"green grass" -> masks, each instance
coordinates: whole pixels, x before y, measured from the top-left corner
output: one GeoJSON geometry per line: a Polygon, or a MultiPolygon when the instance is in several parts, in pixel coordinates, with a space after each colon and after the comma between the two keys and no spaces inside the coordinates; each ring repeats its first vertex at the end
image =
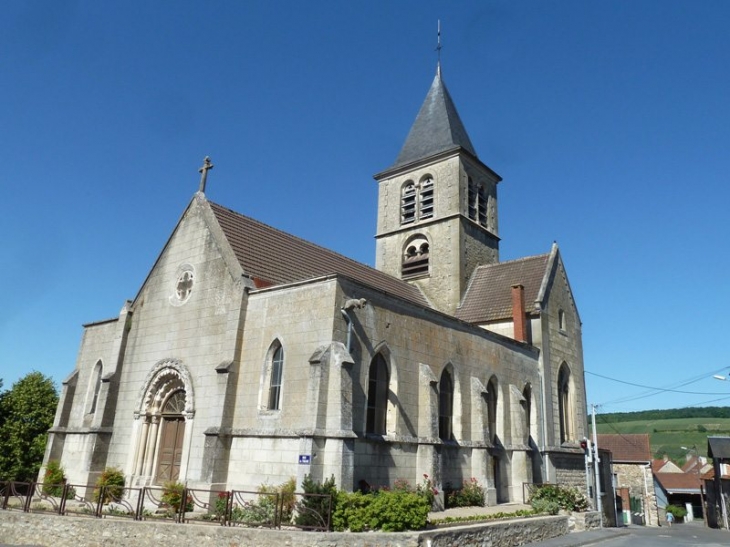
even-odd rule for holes
{"type": "Polygon", "coordinates": [[[601,416],[597,421],[597,427],[598,433],[610,433],[635,434],[648,433],[653,457],[660,458],[665,454],[675,462],[683,463],[687,452],[681,446],[690,447],[696,445],[700,455],[706,456],[707,448],[707,437],[713,435],[730,436],[730,418],[679,418],[613,422],[610,416],[601,416]]]}

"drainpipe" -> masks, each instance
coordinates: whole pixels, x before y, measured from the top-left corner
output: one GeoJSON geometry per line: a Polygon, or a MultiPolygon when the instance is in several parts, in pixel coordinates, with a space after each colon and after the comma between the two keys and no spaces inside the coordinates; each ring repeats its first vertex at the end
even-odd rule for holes
{"type": "Polygon", "coordinates": [[[346,347],[348,352],[352,351],[351,345],[352,335],[352,319],[349,314],[348,311],[356,308],[361,309],[366,305],[367,301],[364,297],[360,299],[348,299],[341,308],[341,312],[347,324],[347,334],[346,347]]]}

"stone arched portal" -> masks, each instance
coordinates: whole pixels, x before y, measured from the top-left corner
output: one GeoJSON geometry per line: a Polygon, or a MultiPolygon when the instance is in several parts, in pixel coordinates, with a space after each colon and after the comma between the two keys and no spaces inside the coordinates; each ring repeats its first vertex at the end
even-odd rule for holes
{"type": "Polygon", "coordinates": [[[136,447],[132,474],[143,483],[163,484],[168,481],[179,481],[184,474],[184,455],[189,449],[190,430],[194,413],[193,403],[194,399],[192,386],[187,368],[176,360],[164,360],[156,364],[148,375],[139,396],[135,417],[136,447]]]}

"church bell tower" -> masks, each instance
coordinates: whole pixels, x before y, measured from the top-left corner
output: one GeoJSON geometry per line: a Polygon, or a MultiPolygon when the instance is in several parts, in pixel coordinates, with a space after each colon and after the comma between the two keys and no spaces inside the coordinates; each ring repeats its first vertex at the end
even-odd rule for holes
{"type": "Polygon", "coordinates": [[[394,165],[374,177],[379,184],[378,216],[376,240],[376,268],[389,274],[419,286],[434,306],[445,313],[454,314],[476,266],[499,262],[499,245],[497,211],[497,185],[502,178],[479,160],[441,76],[440,65],[429,91],[394,165]]]}

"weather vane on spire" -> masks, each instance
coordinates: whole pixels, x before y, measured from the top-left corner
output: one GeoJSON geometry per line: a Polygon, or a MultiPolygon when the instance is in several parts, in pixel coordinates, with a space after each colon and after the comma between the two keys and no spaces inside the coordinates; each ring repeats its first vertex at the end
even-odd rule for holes
{"type": "Polygon", "coordinates": [[[199,169],[199,173],[201,173],[201,177],[199,189],[200,194],[205,192],[208,171],[214,167],[210,159],[207,155],[204,159],[204,165],[199,169]]]}
{"type": "Polygon", "coordinates": [[[437,72],[440,76],[441,68],[440,58],[441,54],[441,35],[440,18],[437,24],[437,45],[436,49],[437,53],[437,72]]]}

